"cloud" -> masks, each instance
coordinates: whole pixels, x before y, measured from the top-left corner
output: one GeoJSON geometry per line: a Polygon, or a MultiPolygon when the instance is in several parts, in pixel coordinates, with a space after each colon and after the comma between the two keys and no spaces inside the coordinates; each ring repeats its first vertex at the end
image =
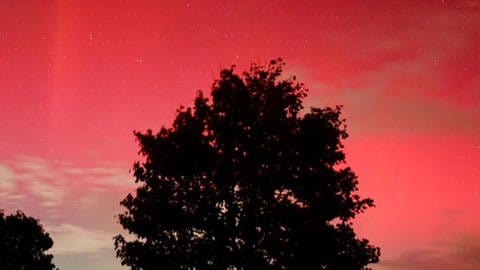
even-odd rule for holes
{"type": "Polygon", "coordinates": [[[30,191],[35,195],[42,199],[41,205],[47,207],[53,207],[57,206],[61,204],[66,194],[66,192],[61,185],[55,185],[55,182],[53,183],[38,179],[30,182],[30,191]]]}
{"type": "Polygon", "coordinates": [[[129,168],[127,167],[122,168],[118,167],[101,167],[85,168],[81,170],[76,169],[82,173],[84,181],[93,181],[98,182],[98,184],[104,188],[119,187],[125,186],[128,187],[132,187],[133,179],[129,173],[127,173],[125,168],[129,168]]]}
{"type": "Polygon", "coordinates": [[[19,209],[39,220],[47,232],[51,234],[55,244],[50,253],[62,257],[85,255],[92,256],[105,256],[111,253],[113,248],[113,236],[121,231],[120,226],[115,222],[114,215],[120,211],[119,201],[135,186],[133,179],[128,172],[128,166],[116,164],[109,164],[90,167],[76,166],[70,163],[29,156],[18,156],[8,160],[0,160],[0,206],[8,212],[12,212],[19,209]]]}
{"type": "MultiPolygon", "coordinates": [[[[448,1],[444,4],[430,3],[413,7],[409,4],[398,5],[393,13],[381,13],[369,18],[364,22],[347,29],[340,29],[325,34],[320,38],[327,44],[336,44],[338,49],[333,50],[332,59],[324,60],[329,63],[328,68],[320,69],[316,63],[310,67],[299,64],[294,67],[294,71],[300,71],[300,76],[305,78],[306,86],[312,90],[306,101],[307,106],[332,106],[338,104],[345,104],[345,114],[352,132],[379,132],[390,131],[399,132],[452,131],[460,133],[479,134],[480,126],[476,120],[480,115],[480,76],[477,72],[480,62],[473,56],[479,46],[478,29],[480,22],[478,18],[464,9],[480,8],[479,1],[448,1]]],[[[377,7],[391,9],[392,4],[387,7],[383,6],[377,7]]]]}
{"type": "Polygon", "coordinates": [[[4,165],[0,164],[0,192],[3,192],[12,190],[15,186],[15,181],[14,176],[15,178],[14,172],[8,167],[4,165]]]}
{"type": "Polygon", "coordinates": [[[61,177],[61,173],[51,168],[45,160],[39,158],[24,156],[20,156],[15,159],[6,161],[5,160],[2,166],[6,167],[11,173],[11,184],[16,187],[10,190],[10,192],[4,195],[9,198],[17,196],[24,196],[27,194],[36,198],[38,205],[45,207],[54,207],[61,204],[66,193],[64,178],[61,177]]]}
{"type": "Polygon", "coordinates": [[[426,269],[449,270],[453,269],[472,270],[480,269],[480,257],[477,255],[480,254],[480,234],[471,233],[456,236],[447,241],[438,241],[433,243],[427,248],[411,250],[394,259],[383,260],[374,269],[379,270],[388,269],[392,270],[403,269],[410,269],[415,270],[426,269]]]}
{"type": "MultiPolygon", "coordinates": [[[[113,211],[113,206],[104,203],[104,198],[117,199],[113,205],[118,205],[119,194],[125,194],[134,187],[134,182],[127,170],[128,166],[109,165],[94,167],[88,167],[76,166],[70,163],[28,156],[18,156],[8,160],[0,160],[0,203],[6,211],[13,211],[20,209],[32,214],[38,214],[39,218],[43,217],[58,218],[62,216],[73,216],[70,209],[76,209],[87,212],[99,207],[104,210],[113,211]]],[[[112,217],[113,213],[109,212],[107,216],[112,217]]]]}
{"type": "Polygon", "coordinates": [[[305,102],[307,106],[333,106],[339,104],[345,105],[344,112],[351,131],[357,133],[409,132],[418,133],[437,131],[474,135],[480,133],[480,116],[478,108],[480,104],[480,61],[475,56],[479,46],[478,27],[480,20],[471,10],[480,8],[480,1],[476,0],[431,2],[416,4],[406,1],[393,5],[389,3],[365,3],[364,8],[360,5],[354,14],[347,13],[345,17],[350,19],[351,26],[329,29],[328,33],[319,36],[319,50],[328,50],[329,54],[321,54],[321,58],[310,57],[314,60],[305,60],[287,65],[287,73],[293,71],[311,90],[305,102]],[[366,16],[374,9],[368,9],[368,5],[378,5],[375,16],[366,16]],[[378,10],[386,10],[395,12],[378,12],[378,10]],[[319,65],[321,61],[329,64],[319,65]],[[322,43],[331,45],[322,47],[322,43]]]}
{"type": "Polygon", "coordinates": [[[54,241],[54,245],[51,252],[57,255],[82,254],[95,254],[101,252],[106,249],[111,250],[113,247],[113,233],[99,230],[90,229],[67,223],[65,223],[58,225],[45,226],[47,231],[51,234],[51,236],[54,241]]]}

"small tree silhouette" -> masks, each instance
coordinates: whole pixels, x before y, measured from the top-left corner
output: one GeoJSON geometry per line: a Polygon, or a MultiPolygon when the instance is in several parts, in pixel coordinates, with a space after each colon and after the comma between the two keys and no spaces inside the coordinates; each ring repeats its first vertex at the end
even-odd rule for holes
{"type": "Polygon", "coordinates": [[[36,219],[27,216],[20,211],[5,217],[4,211],[0,211],[0,269],[17,270],[46,270],[57,269],[52,262],[53,255],[44,253],[53,246],[53,242],[48,233],[46,233],[36,219]]]}
{"type": "Polygon", "coordinates": [[[265,66],[254,64],[242,75],[234,74],[234,68],[222,70],[219,79],[214,82],[210,101],[199,90],[193,108],[180,107],[171,128],[163,128],[155,135],[150,129],[145,133],[135,132],[144,160],[133,165],[134,181],[140,184],[134,196],[130,194],[120,203],[128,210],[119,215],[119,223],[137,239],[129,241],[122,235],[115,236],[115,250],[122,263],[135,269],[367,269],[367,264],[378,262],[380,250],[364,239],[357,239],[351,222],[356,215],[373,206],[373,199],[362,199],[357,193],[357,177],[346,164],[341,141],[347,137],[344,120],[340,118],[340,108],[312,108],[302,115],[302,101],[307,91],[303,84],[297,82],[295,77],[280,79],[285,62],[278,58],[265,66]]]}

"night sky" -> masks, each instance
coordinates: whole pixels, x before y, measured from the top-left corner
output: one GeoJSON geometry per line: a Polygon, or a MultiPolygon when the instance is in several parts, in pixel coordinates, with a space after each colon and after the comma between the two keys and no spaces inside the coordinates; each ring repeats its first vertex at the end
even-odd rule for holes
{"type": "Polygon", "coordinates": [[[480,269],[480,233],[480,0],[437,0],[261,1],[96,1],[23,1],[5,0],[0,2],[0,207],[9,213],[19,209],[39,219],[54,240],[54,263],[64,270],[97,269],[116,270],[123,269],[114,255],[112,237],[122,230],[113,217],[122,210],[118,202],[135,187],[129,170],[139,151],[131,131],[170,125],[178,105],[191,105],[196,91],[202,88],[207,94],[220,69],[235,64],[240,72],[254,62],[264,63],[281,56],[287,64],[285,73],[294,75],[310,89],[305,107],[344,105],[343,114],[347,121],[350,136],[345,142],[348,164],[359,176],[361,195],[374,198],[377,206],[356,219],[356,232],[382,248],[381,262],[373,269],[480,269]]]}

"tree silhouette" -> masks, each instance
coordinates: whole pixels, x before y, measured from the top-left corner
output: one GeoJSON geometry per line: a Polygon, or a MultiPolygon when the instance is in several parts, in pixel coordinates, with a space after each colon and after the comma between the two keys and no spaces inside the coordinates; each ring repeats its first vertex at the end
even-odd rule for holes
{"type": "Polygon", "coordinates": [[[211,99],[205,98],[200,90],[197,94],[193,108],[180,107],[171,128],[162,127],[156,135],[150,129],[145,133],[135,132],[144,161],[134,163],[133,174],[139,186],[134,196],[130,194],[120,202],[127,210],[119,216],[119,222],[135,239],[129,240],[120,234],[115,237],[115,250],[122,263],[135,269],[367,269],[367,264],[378,262],[380,251],[365,239],[357,239],[351,221],[356,215],[373,206],[373,200],[357,195],[357,177],[345,163],[342,140],[347,138],[345,120],[340,118],[340,108],[313,108],[303,113],[302,101],[308,90],[293,77],[282,80],[283,60],[277,59],[266,65],[253,64],[249,70],[240,75],[234,73],[234,67],[222,70],[219,79],[212,85],[211,99]]]}
{"type": "Polygon", "coordinates": [[[0,211],[0,269],[17,270],[47,270],[56,269],[52,261],[53,255],[43,253],[53,246],[53,242],[48,233],[47,234],[37,220],[31,217],[27,217],[23,212],[19,211],[6,217],[3,211],[0,211]]]}

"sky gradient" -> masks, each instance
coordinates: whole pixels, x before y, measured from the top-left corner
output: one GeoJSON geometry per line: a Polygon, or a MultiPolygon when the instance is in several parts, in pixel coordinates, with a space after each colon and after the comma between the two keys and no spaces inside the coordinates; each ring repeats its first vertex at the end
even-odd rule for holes
{"type": "Polygon", "coordinates": [[[202,88],[207,94],[220,69],[235,64],[240,72],[252,62],[264,62],[281,56],[287,64],[286,74],[293,74],[311,90],[305,101],[306,107],[344,105],[343,114],[347,121],[350,136],[345,142],[348,163],[360,178],[360,194],[374,198],[377,206],[359,217],[356,222],[357,232],[382,248],[381,262],[373,269],[480,269],[480,233],[480,81],[480,0],[381,1],[377,0],[313,1],[128,1],[22,1],[7,0],[0,3],[0,207],[9,213],[19,209],[41,221],[54,240],[54,263],[63,270],[97,269],[116,270],[123,269],[113,254],[113,236],[121,230],[113,216],[121,211],[119,201],[135,187],[129,172],[138,150],[132,131],[169,125],[179,104],[191,105],[196,91],[202,88]]]}

